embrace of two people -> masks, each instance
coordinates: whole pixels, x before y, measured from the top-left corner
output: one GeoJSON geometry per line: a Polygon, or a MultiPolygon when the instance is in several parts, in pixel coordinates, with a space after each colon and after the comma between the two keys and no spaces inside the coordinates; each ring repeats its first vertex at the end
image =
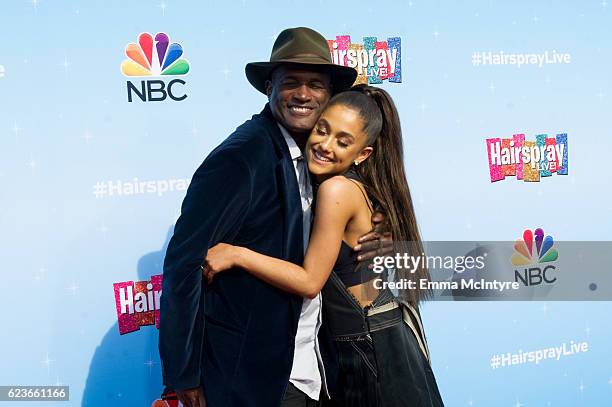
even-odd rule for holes
{"type": "MultiPolygon", "coordinates": [[[[213,150],[194,174],[165,257],[161,305],[159,345],[165,391],[175,391],[183,405],[191,407],[305,407],[309,406],[386,407],[433,407],[444,406],[431,367],[418,307],[426,293],[406,292],[396,296],[388,290],[374,288],[372,281],[378,277],[365,261],[390,251],[391,240],[421,243],[403,164],[402,139],[398,113],[387,91],[366,85],[352,86],[358,73],[352,68],[332,64],[326,39],[317,32],[304,27],[284,30],[275,41],[269,62],[248,63],[245,72],[250,84],[268,97],[269,103],[213,150]]],[[[426,277],[428,271],[420,269],[413,278],[426,277]]]]}

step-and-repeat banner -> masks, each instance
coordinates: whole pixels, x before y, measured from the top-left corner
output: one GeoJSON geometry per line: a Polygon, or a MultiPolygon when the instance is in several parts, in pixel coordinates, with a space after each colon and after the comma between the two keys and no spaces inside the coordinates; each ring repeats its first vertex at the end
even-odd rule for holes
{"type": "MultiPolygon", "coordinates": [[[[424,241],[518,241],[508,265],[516,269],[517,282],[524,285],[555,284],[554,264],[566,252],[557,241],[612,241],[611,129],[612,4],[601,2],[400,1],[383,3],[367,2],[228,1],[222,2],[153,1],[58,2],[36,0],[2,2],[0,11],[0,159],[0,252],[3,288],[1,297],[0,386],[69,385],[69,399],[57,405],[110,406],[149,406],[163,390],[157,340],[163,257],[193,172],[216,145],[265,104],[266,98],[248,84],[243,71],[246,62],[267,60],[276,35],[285,27],[310,26],[326,36],[333,62],[357,68],[360,82],[383,87],[392,95],[400,112],[405,144],[405,164],[424,241]]],[[[612,304],[604,301],[458,301],[424,303],[422,312],[439,387],[447,406],[612,406],[612,304]]],[[[573,270],[577,287],[596,294],[607,286],[605,281],[592,281],[573,270]]]]}

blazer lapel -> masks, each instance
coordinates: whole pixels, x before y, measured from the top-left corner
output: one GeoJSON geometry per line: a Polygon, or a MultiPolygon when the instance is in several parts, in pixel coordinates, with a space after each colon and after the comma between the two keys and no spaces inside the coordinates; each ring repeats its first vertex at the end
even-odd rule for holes
{"type": "MultiPolygon", "coordinates": [[[[276,169],[276,177],[279,187],[279,192],[282,203],[284,223],[283,234],[283,257],[288,260],[296,264],[302,265],[304,257],[303,246],[303,216],[300,193],[291,156],[287,145],[277,123],[274,119],[267,104],[262,113],[270,118],[270,131],[277,153],[279,160],[276,169]]],[[[292,302],[294,310],[295,320],[295,327],[297,330],[297,323],[301,310],[303,299],[298,297],[292,302]]]]}
{"type": "Polygon", "coordinates": [[[287,259],[293,262],[301,265],[303,261],[303,229],[301,199],[298,185],[296,181],[295,170],[291,159],[287,150],[287,156],[283,156],[277,167],[277,178],[281,187],[281,196],[285,225],[284,232],[285,238],[283,251],[287,259]]]}
{"type": "Polygon", "coordinates": [[[279,192],[283,210],[284,220],[284,228],[283,255],[288,260],[301,265],[303,261],[303,231],[301,198],[292,159],[287,145],[277,123],[274,119],[268,104],[261,113],[270,119],[270,123],[269,128],[279,161],[276,168],[276,175],[279,187],[279,192]]]}

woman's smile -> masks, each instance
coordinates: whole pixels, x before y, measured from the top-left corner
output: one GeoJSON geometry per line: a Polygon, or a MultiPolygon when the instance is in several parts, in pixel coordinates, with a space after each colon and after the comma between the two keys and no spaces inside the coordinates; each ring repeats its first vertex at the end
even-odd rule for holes
{"type": "Polygon", "coordinates": [[[311,150],[313,161],[320,165],[327,165],[334,162],[334,160],[313,148],[311,150]]]}

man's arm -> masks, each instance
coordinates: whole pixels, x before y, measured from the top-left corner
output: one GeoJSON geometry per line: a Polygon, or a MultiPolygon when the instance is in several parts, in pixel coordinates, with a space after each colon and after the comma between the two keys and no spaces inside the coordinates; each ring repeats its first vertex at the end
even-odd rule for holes
{"type": "Polygon", "coordinates": [[[194,175],[181,208],[181,214],[175,226],[174,233],[167,250],[164,265],[160,317],[159,345],[164,384],[173,390],[182,390],[200,387],[201,361],[204,327],[202,279],[201,267],[208,248],[220,241],[233,241],[244,219],[249,207],[252,191],[252,182],[249,167],[238,151],[225,148],[212,153],[198,169],[194,175]]]}

